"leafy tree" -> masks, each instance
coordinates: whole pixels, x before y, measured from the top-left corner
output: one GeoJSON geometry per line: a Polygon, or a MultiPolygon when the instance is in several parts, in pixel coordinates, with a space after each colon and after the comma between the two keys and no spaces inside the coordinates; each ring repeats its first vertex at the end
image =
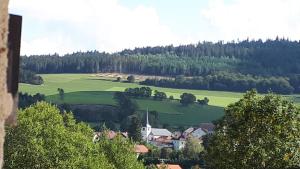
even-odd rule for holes
{"type": "Polygon", "coordinates": [[[193,159],[198,159],[200,158],[200,154],[204,149],[199,139],[192,137],[188,137],[186,141],[186,142],[185,146],[183,150],[183,154],[186,158],[193,159]]]}
{"type": "Polygon", "coordinates": [[[205,96],[203,100],[199,100],[198,98],[197,102],[201,105],[208,105],[209,99],[206,97],[205,96]]]}
{"type": "Polygon", "coordinates": [[[24,93],[19,93],[18,107],[20,108],[24,108],[28,107],[33,104],[40,101],[44,101],[45,99],[45,95],[38,93],[34,95],[30,95],[26,93],[22,94],[24,93]]]}
{"type": "Polygon", "coordinates": [[[156,90],[155,89],[154,95],[154,99],[157,100],[161,100],[161,101],[167,98],[167,96],[165,92],[160,92],[156,90]]]}
{"type": "Polygon", "coordinates": [[[152,93],[152,89],[148,87],[143,87],[139,88],[138,87],[134,88],[126,88],[124,92],[125,92],[126,95],[136,97],[144,97],[148,98],[151,97],[152,93]]]}
{"type": "Polygon", "coordinates": [[[92,143],[93,131],[88,126],[81,123],[76,124],[75,120],[72,115],[73,114],[67,113],[61,116],[59,109],[44,102],[42,102],[23,110],[18,113],[18,125],[16,126],[7,128],[6,139],[4,147],[4,168],[51,168],[55,169],[66,168],[115,168],[109,162],[105,156],[100,150],[99,146],[92,143]]]}
{"type": "Polygon", "coordinates": [[[41,76],[35,75],[37,74],[32,71],[20,68],[22,69],[20,69],[19,82],[24,83],[26,83],[36,85],[40,85],[44,83],[43,78],[41,76]]]}
{"type": "Polygon", "coordinates": [[[195,95],[188,93],[184,93],[180,96],[181,100],[180,98],[180,103],[185,106],[186,106],[195,102],[196,100],[196,99],[195,95]]]}
{"type": "Polygon", "coordinates": [[[141,131],[142,126],[140,118],[138,116],[134,116],[131,118],[131,122],[128,129],[128,133],[129,139],[130,137],[133,141],[137,142],[140,142],[142,140],[141,131]]]}
{"type": "Polygon", "coordinates": [[[172,152],[172,149],[170,148],[162,148],[161,151],[161,156],[159,156],[163,159],[169,159],[172,152]]]}
{"type": "Polygon", "coordinates": [[[77,123],[71,113],[67,113],[61,114],[59,109],[56,107],[44,102],[40,102],[35,105],[18,112],[18,125],[13,127],[7,127],[6,139],[4,147],[4,168],[29,168],[48,168],[59,169],[64,168],[69,169],[77,168],[96,169],[100,168],[111,169],[129,168],[130,169],[140,169],[144,168],[141,162],[137,161],[133,146],[131,142],[118,136],[116,139],[110,140],[107,138],[102,138],[99,142],[95,143],[92,142],[93,130],[83,123],[77,123]]]}
{"type": "Polygon", "coordinates": [[[60,88],[57,89],[57,90],[59,93],[60,99],[63,100],[64,100],[64,89],[60,88]]]}
{"type": "Polygon", "coordinates": [[[174,96],[170,95],[172,96],[169,96],[170,101],[171,100],[174,100],[174,96]]]}
{"type": "Polygon", "coordinates": [[[262,169],[276,169],[299,168],[300,166],[300,111],[298,107],[276,95],[270,94],[263,96],[259,96],[256,91],[251,91],[246,93],[243,98],[237,102],[228,106],[225,110],[225,115],[223,119],[218,122],[216,129],[213,135],[209,138],[206,156],[206,162],[209,167],[216,169],[221,168],[223,169],[236,168],[253,169],[251,168],[262,169]]]}
{"type": "Polygon", "coordinates": [[[135,77],[132,75],[131,75],[127,77],[127,81],[131,83],[134,83],[135,81],[135,77]]]}
{"type": "Polygon", "coordinates": [[[137,161],[137,158],[135,153],[133,152],[134,148],[133,144],[128,140],[119,135],[118,135],[113,139],[111,139],[111,140],[106,137],[102,137],[99,141],[100,148],[107,158],[109,162],[109,163],[113,164],[116,169],[143,169],[145,168],[141,162],[137,161]]]}
{"type": "Polygon", "coordinates": [[[137,103],[136,105],[136,102],[132,101],[129,97],[122,92],[115,92],[114,97],[114,98],[117,102],[120,109],[120,116],[119,114],[120,120],[122,120],[126,117],[131,115],[135,113],[134,112],[138,109],[137,103]]]}
{"type": "Polygon", "coordinates": [[[151,97],[152,93],[152,89],[149,87],[141,87],[140,90],[141,94],[143,97],[147,97],[147,98],[151,97]]]}

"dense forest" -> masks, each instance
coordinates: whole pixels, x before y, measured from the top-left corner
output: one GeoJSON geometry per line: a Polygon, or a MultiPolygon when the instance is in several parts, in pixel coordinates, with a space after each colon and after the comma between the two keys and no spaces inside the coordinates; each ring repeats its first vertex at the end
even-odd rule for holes
{"type": "MultiPolygon", "coordinates": [[[[278,93],[291,93],[298,90],[298,86],[293,85],[294,81],[289,78],[300,73],[300,41],[292,41],[285,39],[276,38],[275,40],[268,40],[264,41],[260,40],[247,40],[235,42],[234,41],[225,43],[222,41],[216,43],[208,42],[199,42],[198,44],[182,45],[176,47],[172,46],[164,46],[137,48],[131,50],[127,49],[120,52],[109,54],[109,53],[94,51],[73,53],[62,56],[57,55],[25,56],[22,57],[21,68],[38,73],[87,73],[110,72],[130,73],[154,75],[167,76],[176,76],[180,75],[189,76],[199,76],[201,77],[215,74],[221,72],[235,73],[235,78],[239,78],[243,81],[249,76],[259,83],[264,83],[257,79],[267,79],[266,84],[281,81],[287,81],[289,89],[283,92],[279,88],[278,93]],[[269,78],[270,75],[274,78],[269,78]],[[277,80],[273,80],[279,77],[277,80]]],[[[238,91],[244,91],[250,87],[263,86],[262,92],[274,87],[278,84],[272,84],[270,86],[256,85],[242,85],[238,91]]],[[[229,90],[236,91],[238,90],[230,88],[235,84],[228,85],[226,81],[227,87],[212,87],[216,90],[229,90]]],[[[232,83],[237,82],[233,79],[232,83]]]]}
{"type": "Polygon", "coordinates": [[[299,93],[300,91],[300,75],[295,75],[287,77],[272,77],[274,76],[266,77],[247,75],[245,75],[238,73],[219,72],[210,75],[193,77],[194,78],[187,78],[182,76],[178,76],[174,79],[147,79],[139,84],[146,85],[163,87],[174,88],[193,89],[210,90],[233,91],[244,92],[250,89],[257,89],[258,92],[263,93],[272,92],[284,94],[299,93]]]}
{"type": "Polygon", "coordinates": [[[21,83],[25,83],[37,85],[43,84],[44,81],[43,81],[42,77],[38,75],[34,72],[29,70],[21,69],[20,71],[19,78],[19,82],[21,83]]]}

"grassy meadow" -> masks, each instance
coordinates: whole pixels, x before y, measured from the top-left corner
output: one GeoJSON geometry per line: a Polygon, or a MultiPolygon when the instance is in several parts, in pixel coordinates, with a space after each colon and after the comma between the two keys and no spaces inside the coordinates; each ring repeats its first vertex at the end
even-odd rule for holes
{"type": "MultiPolygon", "coordinates": [[[[116,103],[113,99],[113,95],[115,91],[123,91],[127,88],[142,87],[136,83],[114,82],[115,79],[110,77],[100,77],[93,74],[47,74],[41,75],[44,80],[44,85],[38,85],[20,84],[20,91],[29,93],[30,94],[41,93],[46,95],[46,100],[55,103],[63,103],[59,98],[57,88],[63,88],[65,92],[65,97],[63,102],[70,104],[102,104],[115,105],[116,103]]],[[[197,104],[191,105],[187,107],[181,106],[177,100],[156,101],[151,99],[137,99],[136,102],[138,103],[140,110],[146,110],[147,108],[158,111],[161,122],[175,125],[179,124],[184,125],[193,125],[203,122],[208,122],[220,118],[224,114],[223,107],[238,100],[243,95],[242,93],[213,91],[197,90],[177,89],[154,87],[150,87],[154,90],[165,91],[168,97],[172,95],[175,99],[179,99],[180,95],[185,92],[192,93],[199,99],[203,99],[204,97],[208,97],[210,101],[208,106],[201,106],[197,104]]],[[[287,96],[288,98],[293,100],[296,102],[300,101],[299,96],[287,96]]]]}

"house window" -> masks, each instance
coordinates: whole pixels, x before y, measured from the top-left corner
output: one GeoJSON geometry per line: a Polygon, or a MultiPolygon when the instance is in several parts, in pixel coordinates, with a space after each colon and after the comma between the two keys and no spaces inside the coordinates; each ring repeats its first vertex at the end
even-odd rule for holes
{"type": "Polygon", "coordinates": [[[145,131],[145,128],[142,128],[143,131],[145,131]]]}

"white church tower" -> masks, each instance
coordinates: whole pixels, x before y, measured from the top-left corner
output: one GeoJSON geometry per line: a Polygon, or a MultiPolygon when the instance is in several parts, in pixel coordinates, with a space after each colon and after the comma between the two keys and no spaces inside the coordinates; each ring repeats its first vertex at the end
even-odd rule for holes
{"type": "Polygon", "coordinates": [[[146,119],[147,117],[146,121],[146,125],[144,128],[143,126],[141,130],[142,138],[142,139],[148,143],[149,139],[149,136],[151,132],[151,125],[149,124],[148,113],[148,109],[147,107],[147,112],[146,119]]]}

